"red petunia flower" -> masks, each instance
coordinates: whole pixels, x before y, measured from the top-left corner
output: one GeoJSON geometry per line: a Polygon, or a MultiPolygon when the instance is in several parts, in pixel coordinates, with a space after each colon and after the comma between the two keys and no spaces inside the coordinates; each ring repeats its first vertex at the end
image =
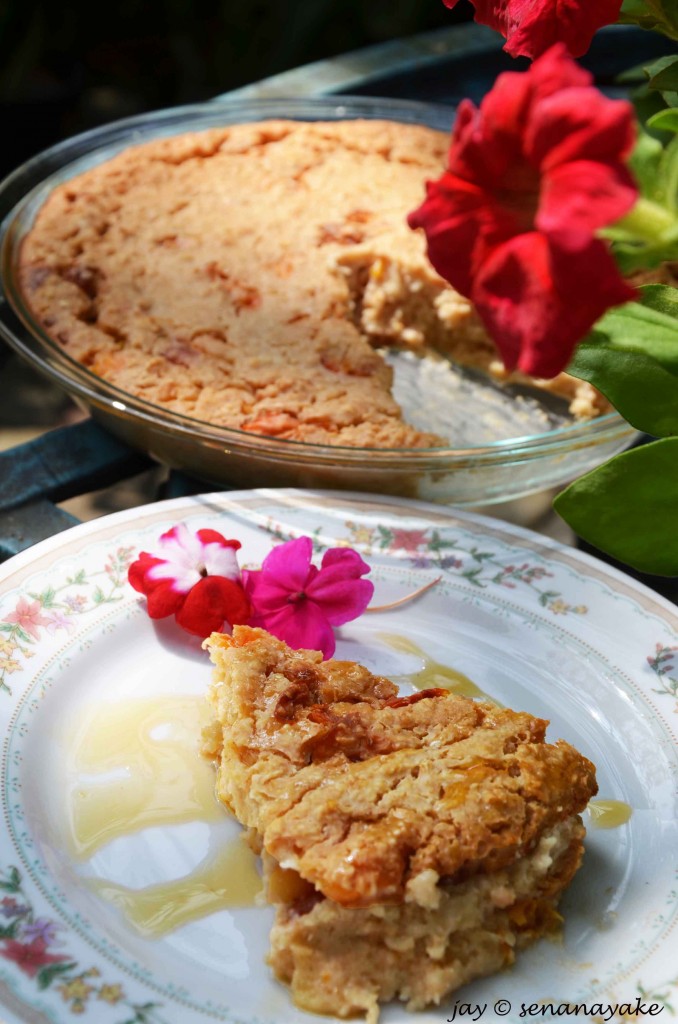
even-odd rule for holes
{"type": "Polygon", "coordinates": [[[216,530],[202,529],[193,535],[183,523],[162,534],[160,538],[161,551],[155,554],[143,551],[128,569],[128,579],[133,588],[146,596],[148,614],[153,618],[161,618],[174,614],[177,623],[188,632],[204,638],[212,632],[248,622],[251,607],[241,584],[236,552],[241,546],[240,542],[226,539],[216,530]]]}
{"type": "Polygon", "coordinates": [[[428,183],[426,201],[407,218],[411,227],[425,229],[430,260],[438,272],[473,303],[500,352],[506,367],[540,377],[553,377],[567,365],[574,348],[607,309],[635,298],[636,292],[622,279],[607,246],[594,232],[624,216],[635,203],[639,192],[624,162],[635,140],[633,110],[628,102],[610,100],[592,85],[592,77],[574,63],[560,43],[536,61],[526,73],[503,73],[477,109],[468,99],[460,103],[446,170],[438,181],[428,183]]]}
{"type": "MultiPolygon", "coordinates": [[[[600,27],[617,22],[623,0],[471,0],[476,10],[475,21],[488,26],[502,34],[506,39],[505,50],[514,57],[525,56],[533,59],[543,54],[549,47],[558,42],[562,42],[573,57],[580,57],[589,49],[593,35],[600,27]]],[[[445,5],[450,9],[455,7],[459,0],[444,0],[445,5]]]]}
{"type": "Polygon", "coordinates": [[[43,938],[37,938],[29,943],[24,943],[11,939],[5,940],[4,945],[0,952],[0,956],[15,963],[22,971],[31,977],[35,977],[41,968],[51,964],[61,963],[68,960],[68,956],[51,954],[47,952],[47,945],[43,938]]]}
{"type": "Polygon", "coordinates": [[[331,657],[335,649],[334,626],[346,623],[364,612],[375,590],[371,582],[360,578],[370,571],[370,567],[363,561],[355,550],[348,548],[334,548],[325,552],[319,569],[311,563],[312,542],[310,537],[303,536],[279,545],[263,561],[261,570],[244,570],[244,585],[254,608],[250,625],[261,626],[294,648],[321,650],[325,658],[331,657]]]}

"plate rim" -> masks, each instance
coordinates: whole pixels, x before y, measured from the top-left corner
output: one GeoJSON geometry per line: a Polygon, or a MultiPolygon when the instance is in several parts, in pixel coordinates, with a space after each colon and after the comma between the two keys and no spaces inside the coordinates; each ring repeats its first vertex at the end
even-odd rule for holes
{"type": "Polygon", "coordinates": [[[127,523],[142,515],[144,519],[163,518],[164,513],[195,505],[198,509],[201,503],[238,502],[255,495],[298,498],[303,502],[314,497],[348,503],[352,501],[382,503],[396,510],[403,509],[403,516],[421,514],[464,523],[489,528],[495,536],[504,534],[525,541],[530,549],[557,556],[558,561],[570,566],[583,565],[589,569],[588,575],[598,580],[610,579],[621,586],[614,589],[621,593],[636,593],[648,603],[657,605],[674,623],[674,627],[678,632],[678,606],[646,584],[591,554],[529,528],[512,523],[486,513],[480,513],[457,506],[364,491],[340,490],[320,488],[263,487],[201,492],[197,494],[165,499],[121,510],[80,523],[51,536],[12,556],[0,565],[0,585],[8,582],[16,575],[23,575],[29,566],[67,543],[103,531],[107,534],[120,524],[127,523]]]}

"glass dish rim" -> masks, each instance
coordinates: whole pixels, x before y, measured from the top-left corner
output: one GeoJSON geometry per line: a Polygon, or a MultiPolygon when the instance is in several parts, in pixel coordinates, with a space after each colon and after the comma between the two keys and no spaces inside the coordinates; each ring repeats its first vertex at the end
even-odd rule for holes
{"type": "Polygon", "coordinates": [[[36,212],[49,189],[127,147],[188,131],[197,131],[213,126],[277,118],[307,120],[351,118],[357,116],[397,120],[449,130],[455,113],[453,107],[419,101],[345,95],[329,96],[225,100],[221,98],[197,104],[165,108],[114,121],[67,138],[26,160],[0,183],[0,334],[16,352],[70,393],[118,415],[126,413],[148,425],[181,436],[284,461],[303,461],[316,464],[355,465],[369,459],[376,469],[392,469],[400,460],[409,471],[421,468],[449,470],[456,464],[512,462],[618,440],[635,432],[616,411],[588,420],[578,421],[540,433],[499,440],[460,449],[452,445],[423,448],[375,448],[322,444],[255,434],[235,428],[222,426],[168,409],[127,392],[101,378],[67,355],[33,318],[17,286],[15,257],[27,227],[21,219],[36,212]],[[28,340],[18,335],[17,324],[27,333],[28,340]],[[52,164],[47,175],[43,167],[52,164]]]}

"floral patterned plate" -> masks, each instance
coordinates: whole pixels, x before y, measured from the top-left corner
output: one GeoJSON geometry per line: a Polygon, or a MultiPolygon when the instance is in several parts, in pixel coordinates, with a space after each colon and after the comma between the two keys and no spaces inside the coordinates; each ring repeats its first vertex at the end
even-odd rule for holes
{"type": "Polygon", "coordinates": [[[585,863],[562,902],[566,922],[562,944],[543,942],[524,952],[512,970],[469,985],[446,1005],[412,1015],[396,1004],[383,1009],[383,1024],[439,1024],[454,1017],[455,1000],[483,1007],[484,1020],[519,1021],[530,1005],[586,1003],[586,1015],[611,1020],[616,1003],[658,1007],[653,1013],[665,1021],[678,1012],[676,852],[678,848],[678,617],[673,607],[631,580],[583,555],[498,521],[398,499],[292,490],[262,490],[173,500],[97,520],[50,539],[6,563],[0,571],[0,711],[4,741],[2,792],[6,828],[0,838],[0,1020],[6,1024],[87,1020],[99,1024],[196,1024],[212,1020],[241,1024],[299,1024],[321,1020],[298,1011],[264,965],[271,911],[255,907],[222,909],[155,939],[144,938],[96,888],[102,877],[137,889],[191,873],[217,830],[233,823],[197,821],[144,829],[110,843],[88,859],[75,857],[66,839],[69,726],[87,707],[205,692],[211,668],[197,641],[180,633],[170,620],[154,624],[125,578],[130,561],[174,523],[217,529],[242,541],[242,561],[256,566],[279,540],[310,534],[317,552],[336,545],[352,545],[372,565],[376,604],[390,603],[439,576],[439,583],[410,603],[351,622],[338,632],[338,654],[405,681],[429,659],[462,673],[492,698],[550,719],[549,738],[566,737],[597,764],[601,797],[629,804],[632,817],[617,828],[596,828],[589,813],[585,863]]]}

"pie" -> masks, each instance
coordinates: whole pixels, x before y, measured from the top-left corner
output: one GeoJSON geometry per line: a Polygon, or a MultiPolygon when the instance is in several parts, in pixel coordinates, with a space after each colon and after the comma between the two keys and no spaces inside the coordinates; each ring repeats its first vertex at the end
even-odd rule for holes
{"type": "MultiPolygon", "coordinates": [[[[420,125],[357,120],[340,122],[265,121],[179,135],[134,146],[56,187],[39,211],[20,251],[20,282],[25,302],[42,329],[71,357],[118,388],[173,413],[258,435],[326,445],[403,448],[447,446],[453,441],[408,425],[392,393],[392,370],[381,354],[385,345],[440,352],[463,364],[502,374],[501,360],[470,304],[437,275],[426,258],[424,233],[409,230],[405,216],[423,200],[425,180],[441,174],[449,141],[446,134],[420,125]]],[[[563,375],[542,385],[567,396],[575,416],[595,415],[604,402],[589,384],[563,375]]]]}
{"type": "Polygon", "coordinates": [[[205,737],[205,753],[217,762],[217,796],[247,829],[262,859],[268,898],[276,907],[269,960],[277,978],[289,985],[295,1003],[305,1010],[345,1017],[363,1013],[370,1024],[375,1024],[381,1002],[400,998],[412,1011],[439,1002],[463,983],[511,964],[519,948],[561,928],[558,899],[581,863],[584,831],[579,815],[596,791],[595,767],[566,742],[545,743],[547,721],[433,688],[402,697],[392,682],[351,661],[323,660],[320,652],[296,651],[262,630],[240,625],[231,635],[213,634],[206,642],[215,666],[209,699],[215,718],[205,737]]]}

